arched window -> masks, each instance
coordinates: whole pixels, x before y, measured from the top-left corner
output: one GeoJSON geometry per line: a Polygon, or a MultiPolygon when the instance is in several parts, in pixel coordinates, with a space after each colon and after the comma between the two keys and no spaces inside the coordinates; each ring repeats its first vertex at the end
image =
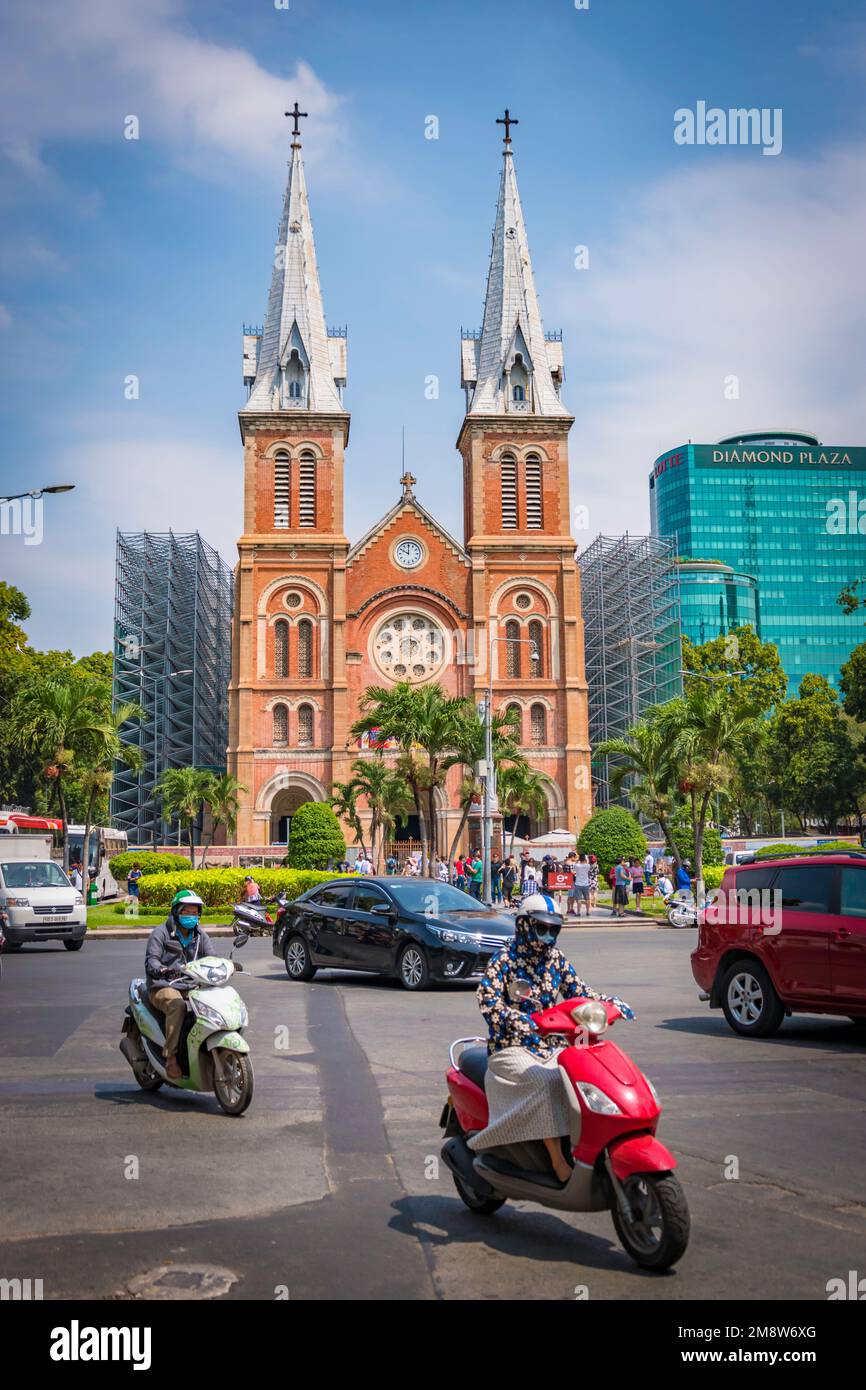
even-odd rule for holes
{"type": "Polygon", "coordinates": [[[283,451],[275,455],[274,466],[274,525],[276,529],[290,527],[290,464],[289,455],[283,451]]]}
{"type": "Polygon", "coordinates": [[[275,675],[279,678],[286,678],[288,674],[288,623],[283,620],[278,620],[275,625],[274,634],[275,666],[275,675]]]}
{"type": "Polygon", "coordinates": [[[292,399],[301,399],[301,383],[297,380],[291,380],[289,384],[289,397],[292,399]]]}
{"type": "Polygon", "coordinates": [[[521,353],[516,353],[510,373],[510,377],[512,388],[512,401],[521,403],[526,401],[529,381],[529,375],[521,353]]]}
{"type": "Polygon", "coordinates": [[[513,703],[507,706],[505,713],[511,717],[513,729],[518,741],[522,742],[523,737],[522,726],[522,710],[520,705],[513,703]]]}
{"type": "Polygon", "coordinates": [[[303,677],[311,677],[313,673],[313,628],[310,619],[302,619],[298,624],[298,676],[303,677]]]}
{"type": "Polygon", "coordinates": [[[532,705],[530,715],[531,741],[533,745],[538,746],[546,744],[547,740],[547,727],[546,710],[543,704],[536,704],[532,705]]]}
{"type": "Polygon", "coordinates": [[[532,620],[528,626],[528,638],[533,645],[530,649],[530,676],[534,678],[540,678],[544,673],[543,625],[539,620],[532,620]]]}
{"type": "Polygon", "coordinates": [[[505,625],[506,649],[506,674],[508,678],[519,678],[521,673],[521,666],[520,657],[521,647],[519,643],[520,635],[520,626],[516,620],[508,620],[505,625]]]}
{"type": "Polygon", "coordinates": [[[507,455],[501,459],[501,522],[503,529],[516,529],[518,522],[517,493],[517,465],[514,457],[507,455]]]}
{"type": "Polygon", "coordinates": [[[285,745],[288,741],[288,711],[286,705],[278,704],[273,708],[273,741],[274,745],[285,745]]]}
{"type": "Polygon", "coordinates": [[[299,526],[304,527],[315,527],[317,518],[316,477],[316,462],[315,455],[311,452],[305,452],[300,455],[299,476],[299,526]]]}
{"type": "Polygon", "coordinates": [[[519,384],[515,384],[513,387],[512,397],[514,401],[521,402],[525,400],[525,390],[523,386],[519,384]]]}
{"type": "Polygon", "coordinates": [[[299,401],[303,398],[304,390],[305,371],[297,349],[293,349],[289,358],[284,367],[284,377],[286,385],[286,397],[290,400],[299,401]]]}
{"type": "Polygon", "coordinates": [[[540,458],[536,455],[531,455],[526,460],[525,469],[526,491],[526,523],[527,529],[543,529],[542,471],[540,458]]]}
{"type": "Polygon", "coordinates": [[[314,738],[314,714],[312,706],[303,703],[298,709],[298,745],[303,746],[309,746],[313,744],[314,738]]]}

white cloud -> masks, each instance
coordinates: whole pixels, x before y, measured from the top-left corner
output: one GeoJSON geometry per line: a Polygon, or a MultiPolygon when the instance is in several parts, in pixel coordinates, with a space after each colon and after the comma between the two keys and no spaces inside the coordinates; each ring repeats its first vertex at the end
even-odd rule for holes
{"type": "MultiPolygon", "coordinates": [[[[229,177],[225,164],[269,171],[286,162],[289,125],[282,114],[295,98],[309,115],[304,134],[304,147],[346,171],[339,149],[344,133],[340,116],[343,98],[329,91],[307,63],[295,56],[279,71],[266,71],[248,51],[203,39],[194,32],[182,0],[48,0],[6,8],[4,82],[0,90],[0,117],[6,155],[19,170],[42,182],[46,173],[40,148],[47,141],[122,140],[125,116],[139,117],[141,141],[157,139],[170,145],[176,161],[208,178],[229,177]]],[[[285,52],[285,16],[274,10],[274,50],[285,52]]]]}
{"type": "Polygon", "coordinates": [[[829,443],[866,443],[862,380],[866,308],[861,291],[866,230],[866,150],[862,147],[835,148],[812,160],[791,159],[726,162],[727,151],[650,185],[630,203],[610,244],[592,247],[591,267],[558,282],[557,316],[569,331],[567,401],[577,417],[572,433],[573,500],[591,507],[590,538],[598,533],[649,530],[647,479],[652,460],[665,449],[688,440],[707,442],[743,429],[788,427],[812,430],[829,443]],[[725,378],[739,378],[739,400],[725,399],[725,378]]]}

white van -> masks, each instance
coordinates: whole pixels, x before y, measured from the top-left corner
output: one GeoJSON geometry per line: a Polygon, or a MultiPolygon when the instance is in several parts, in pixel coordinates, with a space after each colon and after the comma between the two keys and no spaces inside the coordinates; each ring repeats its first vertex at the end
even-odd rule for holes
{"type": "Polygon", "coordinates": [[[12,857],[5,854],[5,846],[0,842],[0,908],[8,919],[5,926],[6,950],[16,949],[25,942],[62,940],[67,950],[80,950],[87,930],[85,901],[82,894],[76,890],[63,870],[53,860],[12,857]]]}

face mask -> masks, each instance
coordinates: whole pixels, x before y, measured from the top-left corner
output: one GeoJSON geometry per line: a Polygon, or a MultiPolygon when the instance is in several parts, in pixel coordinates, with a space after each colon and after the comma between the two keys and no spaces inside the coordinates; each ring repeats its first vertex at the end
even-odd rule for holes
{"type": "Polygon", "coordinates": [[[537,937],[538,943],[548,946],[554,945],[557,939],[556,935],[552,933],[547,933],[541,934],[539,933],[537,937]]]}
{"type": "Polygon", "coordinates": [[[179,927],[184,930],[184,934],[188,936],[193,934],[198,924],[198,917],[187,915],[181,915],[178,920],[179,927]]]}

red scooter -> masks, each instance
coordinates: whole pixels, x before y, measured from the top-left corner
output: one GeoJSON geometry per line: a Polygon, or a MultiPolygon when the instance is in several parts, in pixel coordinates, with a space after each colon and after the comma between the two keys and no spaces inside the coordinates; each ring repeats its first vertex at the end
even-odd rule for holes
{"type": "MultiPolygon", "coordinates": [[[[675,1174],[676,1160],[654,1135],[661,1110],[656,1090],[618,1046],[603,1035],[622,1014],[615,1005],[592,1000],[572,999],[531,1016],[542,1035],[561,1035],[565,1046],[558,1059],[570,1113],[570,1134],[561,1141],[574,1170],[564,1185],[554,1174],[541,1139],[473,1152],[466,1141],[488,1125],[488,1110],[485,1086],[488,1053],[480,1039],[461,1039],[452,1044],[447,1079],[449,1094],[440,1122],[446,1134],[441,1156],[452,1173],[459,1196],[471,1211],[489,1216],[509,1198],[533,1201],[555,1210],[577,1212],[610,1210],[619,1239],[631,1258],[644,1268],[662,1272],[681,1258],[689,1241],[690,1219],[685,1195],[675,1174]]],[[[516,998],[526,999],[529,987],[518,980],[516,998]]]]}

